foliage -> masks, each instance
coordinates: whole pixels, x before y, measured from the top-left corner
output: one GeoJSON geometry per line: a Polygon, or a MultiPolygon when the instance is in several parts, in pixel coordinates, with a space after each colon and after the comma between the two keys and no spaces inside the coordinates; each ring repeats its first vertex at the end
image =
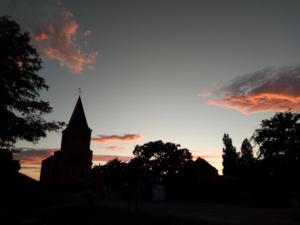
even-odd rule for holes
{"type": "Polygon", "coordinates": [[[251,176],[254,172],[255,162],[256,162],[254,157],[253,154],[253,148],[249,140],[247,138],[242,142],[241,149],[241,154],[239,160],[239,166],[238,164],[239,170],[239,175],[242,177],[247,177],[251,176]]]}
{"type": "Polygon", "coordinates": [[[94,186],[103,186],[104,184],[108,187],[112,188],[113,189],[117,189],[121,187],[124,182],[127,182],[128,178],[128,164],[119,160],[116,158],[110,161],[109,161],[104,165],[100,165],[93,166],[92,170],[91,171],[92,182],[94,186]]]}
{"type": "Polygon", "coordinates": [[[229,176],[234,176],[242,178],[248,178],[254,174],[254,170],[256,166],[256,161],[253,155],[253,149],[251,144],[249,140],[246,138],[242,143],[240,152],[237,152],[235,147],[232,144],[232,140],[229,136],[228,134],[224,134],[223,138],[223,142],[225,146],[223,149],[223,174],[229,176]]]}
{"type": "Polygon", "coordinates": [[[48,89],[44,79],[37,74],[41,67],[41,60],[36,50],[30,44],[30,37],[29,33],[21,31],[19,24],[5,16],[0,18],[0,106],[0,113],[1,117],[0,122],[0,147],[7,148],[11,148],[17,140],[24,140],[32,142],[38,141],[41,137],[45,137],[47,131],[55,131],[61,127],[63,123],[53,121],[48,123],[42,116],[53,111],[48,102],[41,100],[39,91],[48,89]]]}
{"type": "Polygon", "coordinates": [[[149,142],[141,146],[137,145],[133,152],[135,157],[127,163],[115,159],[102,166],[94,166],[92,170],[93,185],[98,187],[102,184],[100,180],[104,181],[102,185],[107,192],[114,191],[119,193],[124,198],[134,198],[136,194],[141,195],[143,199],[152,199],[153,187],[158,184],[164,184],[168,199],[194,199],[196,195],[199,196],[199,187],[206,188],[211,190],[210,186],[215,181],[218,176],[218,171],[205,160],[199,157],[194,162],[190,150],[179,147],[181,146],[173,143],[165,143],[161,141],[154,142],[149,142]],[[207,186],[205,182],[210,183],[207,186]]]}
{"type": "Polygon", "coordinates": [[[165,143],[161,141],[156,141],[147,143],[141,146],[137,145],[133,152],[135,156],[129,163],[121,162],[117,158],[108,162],[106,165],[100,166],[94,166],[92,170],[93,177],[103,177],[105,184],[111,187],[120,187],[125,183],[130,184],[142,179],[145,183],[152,184],[150,183],[162,182],[165,184],[169,184],[173,182],[195,182],[199,179],[209,177],[218,176],[217,170],[206,161],[199,157],[193,162],[191,153],[186,149],[181,149],[180,146],[172,143],[165,143]]]}
{"type": "Polygon", "coordinates": [[[260,128],[256,130],[252,138],[259,147],[259,154],[258,156],[262,163],[268,174],[274,176],[282,176],[299,174],[300,154],[300,114],[296,113],[293,113],[289,111],[289,112],[276,113],[271,119],[267,119],[262,121],[260,128]]]}
{"type": "Polygon", "coordinates": [[[250,168],[254,162],[255,160],[253,154],[253,148],[249,140],[247,138],[242,142],[241,149],[240,164],[244,165],[245,167],[250,168]]]}
{"type": "Polygon", "coordinates": [[[127,165],[126,163],[121,161],[116,158],[108,162],[107,163],[106,165],[102,166],[104,177],[106,184],[107,184],[113,187],[120,186],[126,179],[128,174],[127,173],[127,165]]]}
{"type": "Polygon", "coordinates": [[[238,154],[236,151],[236,148],[233,146],[232,141],[228,134],[225,133],[223,137],[223,141],[224,145],[222,159],[223,157],[223,174],[229,176],[233,176],[237,175],[238,171],[237,171],[239,155],[238,154]]]}
{"type": "Polygon", "coordinates": [[[141,146],[137,145],[134,150],[133,153],[136,159],[135,160],[136,164],[141,164],[143,171],[148,171],[154,177],[159,178],[165,176],[171,176],[182,173],[186,164],[187,163],[192,161],[192,156],[188,149],[182,148],[178,145],[173,143],[165,143],[161,141],[157,141],[151,142],[145,144],[141,146]]]}
{"type": "Polygon", "coordinates": [[[18,161],[17,160],[13,160],[13,156],[12,152],[7,150],[8,149],[0,149],[0,177],[3,178],[3,176],[10,176],[15,174],[19,171],[20,167],[20,165],[18,161]]]}
{"type": "Polygon", "coordinates": [[[299,152],[300,140],[299,134],[300,130],[300,114],[289,112],[283,113],[277,113],[270,119],[263,120],[261,124],[261,128],[256,130],[254,134],[253,138],[259,146],[259,157],[267,159],[267,158],[279,156],[285,156],[292,157],[294,156],[299,157],[300,151],[299,152]]]}
{"type": "Polygon", "coordinates": [[[251,144],[249,140],[247,138],[242,142],[241,149],[241,158],[242,160],[247,162],[252,161],[254,157],[253,156],[253,149],[251,144]]]}

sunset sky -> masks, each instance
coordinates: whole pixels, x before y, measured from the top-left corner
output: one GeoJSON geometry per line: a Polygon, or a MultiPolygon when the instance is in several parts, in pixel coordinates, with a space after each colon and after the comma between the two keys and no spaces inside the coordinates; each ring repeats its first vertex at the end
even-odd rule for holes
{"type": "MultiPolygon", "coordinates": [[[[300,110],[300,1],[241,1],[143,0],[87,0],[83,1],[61,0],[46,1],[38,0],[0,0],[0,15],[8,15],[20,23],[23,29],[31,33],[32,43],[38,50],[43,60],[43,68],[40,72],[49,86],[49,91],[42,93],[43,98],[49,101],[55,110],[47,116],[48,119],[68,122],[78,97],[78,87],[82,90],[81,96],[89,126],[92,130],[93,140],[90,145],[95,155],[94,163],[109,160],[118,155],[122,160],[129,160],[135,145],[157,140],[176,143],[190,150],[196,156],[202,156],[222,173],[222,137],[225,132],[229,134],[238,150],[244,138],[250,138],[262,119],[270,118],[275,111],[300,110]]],[[[40,161],[60,148],[61,133],[52,133],[35,145],[25,142],[18,142],[16,147],[28,149],[17,154],[23,165],[22,172],[38,178],[40,161]]]]}

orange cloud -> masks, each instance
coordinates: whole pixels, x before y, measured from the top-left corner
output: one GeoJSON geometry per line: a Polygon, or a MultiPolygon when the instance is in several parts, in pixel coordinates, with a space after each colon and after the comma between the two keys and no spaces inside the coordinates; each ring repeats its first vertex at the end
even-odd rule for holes
{"type": "Polygon", "coordinates": [[[205,90],[203,91],[201,91],[198,95],[198,96],[203,97],[207,97],[212,95],[213,94],[209,91],[205,90]]]}
{"type": "Polygon", "coordinates": [[[291,108],[294,111],[300,111],[300,96],[292,96],[284,94],[270,93],[261,93],[256,95],[246,96],[233,96],[221,99],[215,99],[207,101],[209,104],[219,106],[230,109],[233,109],[240,112],[244,114],[250,114],[258,112],[277,111],[286,111],[291,108]]]}
{"type": "MultiPolygon", "coordinates": [[[[55,11],[52,16],[49,20],[48,24],[39,28],[38,32],[34,32],[33,39],[37,42],[39,47],[46,57],[59,61],[61,66],[66,67],[75,73],[81,73],[86,66],[89,69],[93,69],[93,64],[98,53],[83,53],[82,48],[83,43],[79,43],[78,33],[79,25],[75,19],[73,14],[68,9],[64,8],[61,4],[57,4],[56,8],[51,10],[55,11]]],[[[89,37],[92,33],[89,31],[85,31],[82,36],[85,38],[89,37]]],[[[86,40],[83,42],[86,43],[86,40]]]]}
{"type": "Polygon", "coordinates": [[[21,164],[40,165],[41,163],[41,161],[50,156],[53,155],[54,151],[56,151],[59,149],[37,149],[39,150],[31,149],[20,149],[17,154],[16,152],[14,155],[14,159],[19,160],[21,164]]]}
{"type": "Polygon", "coordinates": [[[192,150],[190,151],[192,154],[193,159],[197,159],[199,157],[205,159],[210,159],[219,158],[222,156],[218,155],[212,155],[206,154],[208,155],[204,154],[204,155],[199,153],[204,152],[206,151],[200,150],[192,150]]]}
{"type": "Polygon", "coordinates": [[[120,135],[100,135],[97,137],[92,138],[92,143],[103,143],[120,142],[133,142],[138,141],[142,139],[142,136],[138,134],[126,134],[122,136],[120,135]]]}
{"type": "MultiPolygon", "coordinates": [[[[19,160],[20,160],[20,164],[22,165],[22,168],[40,168],[41,162],[48,157],[53,155],[54,152],[60,150],[58,149],[52,148],[50,149],[16,149],[18,150],[14,152],[14,159],[19,160]]],[[[102,161],[106,162],[111,160],[117,158],[122,161],[130,161],[133,157],[134,156],[129,156],[109,155],[93,155],[93,161],[102,161]]],[[[113,147],[119,147],[117,146],[107,146],[108,148],[113,147]]]]}
{"type": "MultiPolygon", "coordinates": [[[[26,159],[25,157],[22,161],[21,159],[22,166],[19,172],[24,174],[36,180],[39,180],[40,176],[41,165],[40,167],[41,161],[45,158],[43,157],[39,157],[35,156],[29,157],[27,153],[26,159]]],[[[105,162],[105,163],[114,159],[117,158],[122,161],[127,162],[128,162],[134,157],[130,156],[126,156],[110,155],[93,155],[93,160],[95,164],[99,163],[100,162],[105,162]]],[[[44,151],[49,152],[45,149],[43,150],[31,150],[35,152],[41,151],[44,151]]],[[[50,153],[49,157],[51,155],[50,153]]],[[[24,156],[25,155],[21,156],[24,157],[24,156]]]]}
{"type": "Polygon", "coordinates": [[[218,155],[202,155],[192,154],[192,157],[194,160],[198,158],[199,157],[205,159],[217,159],[222,157],[218,155]]]}
{"type": "MultiPolygon", "coordinates": [[[[288,67],[284,67],[277,69],[264,69],[253,73],[240,76],[234,79],[228,85],[223,85],[212,93],[211,97],[215,99],[208,99],[208,104],[235,110],[245,114],[250,114],[259,112],[276,111],[285,111],[289,110],[296,111],[300,111],[300,66],[292,66],[288,67]]],[[[200,95],[203,97],[210,97],[207,95],[200,95]]]]}
{"type": "Polygon", "coordinates": [[[122,151],[126,150],[126,148],[121,146],[99,146],[96,148],[102,150],[102,149],[106,150],[117,151],[122,151]]]}
{"type": "Polygon", "coordinates": [[[35,41],[44,41],[48,39],[48,35],[46,33],[42,32],[41,32],[39,33],[38,33],[32,37],[35,41]]]}
{"type": "Polygon", "coordinates": [[[122,161],[128,162],[129,161],[134,157],[132,156],[125,156],[109,155],[93,155],[93,161],[103,161],[105,162],[110,161],[116,158],[117,158],[122,161]]]}

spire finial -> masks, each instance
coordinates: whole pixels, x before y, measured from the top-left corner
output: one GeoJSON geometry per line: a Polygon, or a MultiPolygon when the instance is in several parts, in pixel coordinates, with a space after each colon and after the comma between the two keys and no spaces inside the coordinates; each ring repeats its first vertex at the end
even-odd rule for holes
{"type": "Polygon", "coordinates": [[[82,91],[80,87],[78,90],[79,96],[81,96],[82,91]]]}

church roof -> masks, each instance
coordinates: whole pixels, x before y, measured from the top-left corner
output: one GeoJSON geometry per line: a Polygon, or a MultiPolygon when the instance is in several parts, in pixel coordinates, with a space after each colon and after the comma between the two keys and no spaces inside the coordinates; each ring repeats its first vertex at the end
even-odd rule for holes
{"type": "Polygon", "coordinates": [[[68,129],[87,129],[91,130],[88,126],[87,122],[83,108],[82,103],[80,96],[79,97],[69,122],[67,128],[68,129]]]}

